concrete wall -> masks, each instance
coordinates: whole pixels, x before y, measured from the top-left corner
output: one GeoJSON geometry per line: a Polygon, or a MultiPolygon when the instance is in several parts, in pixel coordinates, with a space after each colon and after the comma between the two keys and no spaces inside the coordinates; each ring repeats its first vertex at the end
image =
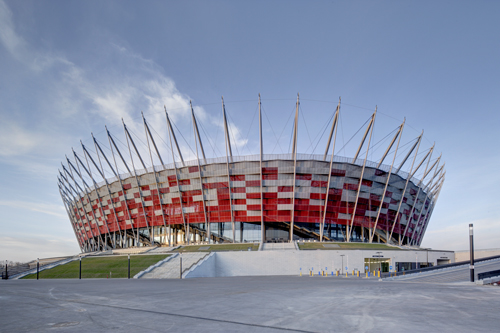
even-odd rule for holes
{"type": "MultiPolygon", "coordinates": [[[[500,255],[500,249],[496,248],[498,249],[489,249],[475,250],[474,253],[474,258],[476,259],[493,256],[498,255],[500,255]]],[[[464,250],[466,251],[456,251],[455,254],[455,261],[457,262],[462,261],[466,261],[470,260],[470,257],[469,250],[464,250]]]]}
{"type": "Polygon", "coordinates": [[[365,272],[365,258],[390,259],[390,263],[393,267],[392,271],[395,271],[394,262],[430,262],[437,266],[437,260],[446,258],[454,263],[454,253],[450,251],[388,251],[366,250],[327,250],[289,251],[251,251],[229,252],[217,252],[208,260],[185,276],[188,278],[195,277],[247,276],[268,275],[299,275],[301,271],[303,275],[309,274],[309,269],[314,269],[315,275],[320,270],[327,268],[328,272],[335,271],[347,266],[349,271],[358,270],[363,273],[365,272]]]}

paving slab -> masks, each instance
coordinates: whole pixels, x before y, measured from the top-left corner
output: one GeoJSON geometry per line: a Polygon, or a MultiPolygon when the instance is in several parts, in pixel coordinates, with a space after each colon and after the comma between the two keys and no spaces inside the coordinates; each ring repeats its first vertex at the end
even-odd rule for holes
{"type": "Polygon", "coordinates": [[[270,276],[262,277],[200,278],[171,280],[167,279],[59,280],[10,280],[0,282],[0,331],[5,332],[91,332],[165,332],[278,332],[283,331],[324,332],[493,332],[499,329],[500,288],[470,284],[442,284],[391,282],[380,282],[368,279],[348,279],[317,277],[270,276]]]}

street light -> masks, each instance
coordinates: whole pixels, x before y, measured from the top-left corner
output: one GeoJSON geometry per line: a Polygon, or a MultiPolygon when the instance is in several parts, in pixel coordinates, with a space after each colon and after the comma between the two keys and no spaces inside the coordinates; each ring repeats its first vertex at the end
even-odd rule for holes
{"type": "Polygon", "coordinates": [[[469,224],[470,245],[470,282],[474,282],[475,277],[474,274],[474,255],[473,236],[473,224],[469,224]]]}

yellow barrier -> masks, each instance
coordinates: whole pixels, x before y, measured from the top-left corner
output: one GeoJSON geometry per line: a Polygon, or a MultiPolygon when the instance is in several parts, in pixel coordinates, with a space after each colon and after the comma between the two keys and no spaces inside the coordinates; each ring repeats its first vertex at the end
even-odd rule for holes
{"type": "Polygon", "coordinates": [[[378,276],[380,279],[380,271],[378,271],[378,276]]]}
{"type": "Polygon", "coordinates": [[[337,269],[336,274],[337,278],[339,275],[339,271],[337,269]]]}
{"type": "Polygon", "coordinates": [[[348,277],[348,272],[346,272],[346,277],[348,277]]]}
{"type": "Polygon", "coordinates": [[[360,272],[358,270],[357,272],[357,277],[361,276],[360,275],[360,272]]]}
{"type": "Polygon", "coordinates": [[[368,272],[365,272],[365,273],[366,276],[364,277],[368,278],[368,272]]]}

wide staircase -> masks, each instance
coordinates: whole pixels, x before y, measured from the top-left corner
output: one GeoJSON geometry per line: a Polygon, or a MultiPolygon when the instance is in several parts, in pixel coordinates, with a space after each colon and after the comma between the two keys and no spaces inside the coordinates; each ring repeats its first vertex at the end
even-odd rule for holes
{"type": "Polygon", "coordinates": [[[162,265],[143,275],[139,278],[150,279],[178,279],[180,274],[180,259],[182,256],[182,273],[183,273],[190,269],[194,265],[205,257],[209,255],[209,252],[185,252],[169,260],[162,264],[162,265]]]}
{"type": "Polygon", "coordinates": [[[273,251],[292,250],[296,250],[295,243],[295,242],[289,243],[291,242],[283,242],[281,243],[264,243],[262,247],[262,251],[273,251]]]}

